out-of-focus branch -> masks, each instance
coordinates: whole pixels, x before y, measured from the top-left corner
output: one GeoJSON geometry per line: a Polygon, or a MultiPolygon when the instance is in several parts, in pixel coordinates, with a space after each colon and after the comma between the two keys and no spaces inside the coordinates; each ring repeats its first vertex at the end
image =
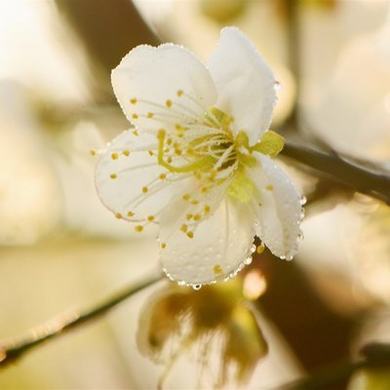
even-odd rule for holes
{"type": "MultiPolygon", "coordinates": [[[[129,50],[138,45],[143,44],[149,44],[156,45],[161,43],[138,12],[132,1],[128,0],[55,0],[59,9],[76,32],[84,46],[91,60],[91,65],[97,65],[100,71],[95,73],[93,78],[95,85],[100,91],[104,91],[109,98],[112,98],[112,91],[109,78],[111,70],[116,67],[121,59],[129,50]]],[[[92,66],[91,72],[95,71],[94,66],[92,66]]]]}
{"type": "Polygon", "coordinates": [[[282,386],[282,389],[287,390],[318,390],[335,388],[336,385],[346,381],[357,371],[361,369],[379,368],[390,367],[390,344],[372,343],[362,348],[361,353],[364,357],[354,362],[342,362],[322,370],[306,378],[282,386]]]}
{"type": "Polygon", "coordinates": [[[350,160],[347,161],[335,153],[331,154],[320,151],[288,141],[285,145],[281,153],[283,155],[322,173],[329,179],[339,184],[346,186],[355,191],[372,196],[390,205],[390,175],[383,172],[375,171],[353,162],[350,160]]]}
{"type": "Polygon", "coordinates": [[[17,359],[23,356],[32,349],[56,337],[64,334],[69,331],[101,316],[105,314],[111,309],[131,296],[160,280],[162,277],[160,273],[154,273],[143,280],[133,283],[107,298],[90,308],[84,310],[74,311],[60,315],[54,319],[42,325],[35,329],[30,330],[25,336],[6,343],[0,343],[0,368],[5,367],[8,363],[13,362],[17,359]]]}

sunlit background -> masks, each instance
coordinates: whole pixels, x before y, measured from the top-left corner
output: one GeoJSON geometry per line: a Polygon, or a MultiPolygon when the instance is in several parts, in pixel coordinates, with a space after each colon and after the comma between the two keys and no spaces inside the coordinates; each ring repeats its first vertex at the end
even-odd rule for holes
{"type": "MultiPolygon", "coordinates": [[[[185,45],[205,60],[215,45],[221,26],[236,25],[248,35],[273,68],[282,86],[272,128],[385,171],[390,172],[390,1],[384,0],[100,0],[0,0],[0,341],[17,335],[71,308],[87,306],[158,267],[157,245],[153,238],[139,238],[125,222],[117,220],[100,204],[95,192],[93,175],[96,159],[88,151],[101,148],[108,139],[128,126],[112,95],[108,74],[126,52],[138,44],[171,41],[185,45]]],[[[309,199],[303,229],[305,238],[295,261],[288,263],[273,258],[267,251],[256,257],[239,279],[222,287],[194,292],[173,287],[163,282],[133,297],[102,319],[44,345],[17,362],[0,370],[0,389],[153,389],[159,384],[168,389],[208,388],[212,387],[266,389],[279,386],[330,363],[354,356],[361,345],[369,341],[390,341],[390,208],[377,200],[349,191],[286,160],[282,161],[309,199]]],[[[350,389],[390,389],[389,372],[358,372],[347,385],[350,389]]]]}

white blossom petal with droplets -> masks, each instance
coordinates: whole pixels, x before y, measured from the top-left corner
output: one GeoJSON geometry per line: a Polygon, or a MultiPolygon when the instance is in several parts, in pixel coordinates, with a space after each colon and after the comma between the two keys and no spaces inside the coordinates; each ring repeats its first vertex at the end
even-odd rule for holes
{"type": "Polygon", "coordinates": [[[274,254],[281,257],[290,258],[296,253],[301,215],[300,197],[287,177],[267,155],[276,156],[282,146],[281,138],[271,132],[257,143],[262,133],[268,129],[273,107],[276,101],[275,80],[271,71],[247,39],[236,28],[227,28],[222,31],[220,42],[210,61],[211,74],[191,53],[178,46],[168,44],[157,47],[141,46],[132,50],[112,73],[112,81],[115,93],[125,113],[136,129],[118,136],[108,147],[99,161],[96,172],[96,186],[102,202],[119,217],[137,223],[135,230],[141,232],[150,223],[159,222],[160,259],[164,270],[172,280],[192,286],[215,282],[234,275],[251,260],[254,236],[256,232],[274,254]]]}
{"type": "Polygon", "coordinates": [[[255,212],[258,220],[257,222],[256,233],[274,255],[282,258],[291,259],[297,252],[299,238],[301,233],[299,224],[302,218],[302,210],[301,199],[297,190],[287,175],[273,160],[266,156],[260,154],[256,156],[259,163],[258,167],[250,172],[251,177],[258,190],[258,198],[255,212]]]}
{"type": "Polygon", "coordinates": [[[184,186],[186,179],[170,182],[173,178],[166,169],[156,163],[155,150],[151,156],[148,152],[155,149],[155,137],[144,133],[142,137],[133,135],[131,131],[125,131],[113,140],[101,157],[96,167],[96,185],[99,196],[104,205],[120,218],[126,219],[134,222],[151,219],[149,222],[158,222],[159,214],[177,192],[184,186]]]}
{"type": "Polygon", "coordinates": [[[277,100],[276,90],[277,82],[271,70],[252,44],[237,28],[228,27],[222,29],[219,42],[215,50],[210,57],[208,66],[218,91],[217,107],[233,116],[234,120],[233,127],[236,132],[244,130],[247,134],[252,145],[260,139],[262,133],[270,127],[273,109],[277,100]]]}
{"type": "Polygon", "coordinates": [[[160,259],[164,270],[171,279],[179,282],[181,281],[194,285],[208,283],[223,279],[239,270],[251,253],[254,235],[254,229],[253,216],[248,207],[225,198],[220,204],[214,214],[197,226],[192,239],[178,229],[172,229],[171,225],[176,223],[176,219],[178,207],[168,210],[162,215],[160,235],[160,240],[162,247],[160,251],[160,259]]]}
{"type": "Polygon", "coordinates": [[[112,72],[112,83],[115,94],[128,120],[138,128],[144,130],[155,131],[162,127],[174,127],[177,123],[182,124],[195,122],[203,117],[204,112],[215,103],[216,97],[215,86],[207,69],[191,52],[179,46],[172,44],[164,44],[156,47],[144,45],[136,47],[127,54],[112,72]]]}

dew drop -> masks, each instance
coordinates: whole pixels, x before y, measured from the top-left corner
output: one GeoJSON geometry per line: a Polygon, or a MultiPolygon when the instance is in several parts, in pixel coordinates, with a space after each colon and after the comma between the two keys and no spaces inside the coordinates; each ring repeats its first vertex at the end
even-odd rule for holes
{"type": "Polygon", "coordinates": [[[194,284],[196,285],[192,285],[192,287],[195,291],[199,291],[201,289],[202,285],[200,284],[194,284]]]}
{"type": "Polygon", "coordinates": [[[290,255],[285,258],[287,261],[290,261],[294,258],[292,257],[294,256],[290,255]]]}
{"type": "Polygon", "coordinates": [[[250,256],[244,260],[244,264],[246,265],[250,265],[252,262],[252,257],[250,256]]]}
{"type": "Polygon", "coordinates": [[[281,254],[280,259],[285,260],[286,258],[286,256],[282,255],[281,254]]]}
{"type": "Polygon", "coordinates": [[[307,202],[307,198],[304,196],[302,196],[300,200],[300,203],[302,206],[306,204],[307,202]]]}
{"type": "Polygon", "coordinates": [[[178,281],[178,285],[181,286],[186,286],[186,282],[184,281],[178,281]]]}
{"type": "Polygon", "coordinates": [[[304,239],[304,235],[303,232],[300,232],[298,235],[298,240],[303,240],[304,239]]]}

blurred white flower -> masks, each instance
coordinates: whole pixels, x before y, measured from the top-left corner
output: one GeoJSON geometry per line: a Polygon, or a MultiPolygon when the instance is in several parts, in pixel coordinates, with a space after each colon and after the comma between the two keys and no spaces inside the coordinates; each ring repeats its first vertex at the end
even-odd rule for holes
{"type": "Polygon", "coordinates": [[[224,28],[221,33],[220,42],[209,60],[208,69],[184,48],[171,44],[162,45],[157,48],[140,46],[131,51],[113,72],[112,80],[115,93],[124,112],[135,128],[120,135],[107,147],[97,166],[96,175],[97,190],[102,201],[117,217],[134,223],[136,231],[141,232],[149,224],[159,224],[160,257],[164,271],[172,280],[193,285],[212,282],[233,276],[250,260],[253,238],[256,233],[276,256],[291,259],[297,250],[302,214],[300,196],[288,177],[272,160],[284,146],[282,138],[268,129],[276,99],[277,82],[268,66],[243,34],[237,28],[224,28]]]}
{"type": "Polygon", "coordinates": [[[323,139],[339,151],[362,158],[368,159],[390,167],[390,44],[390,16],[388,22],[377,32],[354,41],[343,53],[321,101],[319,105],[310,119],[314,131],[323,139]]]}

